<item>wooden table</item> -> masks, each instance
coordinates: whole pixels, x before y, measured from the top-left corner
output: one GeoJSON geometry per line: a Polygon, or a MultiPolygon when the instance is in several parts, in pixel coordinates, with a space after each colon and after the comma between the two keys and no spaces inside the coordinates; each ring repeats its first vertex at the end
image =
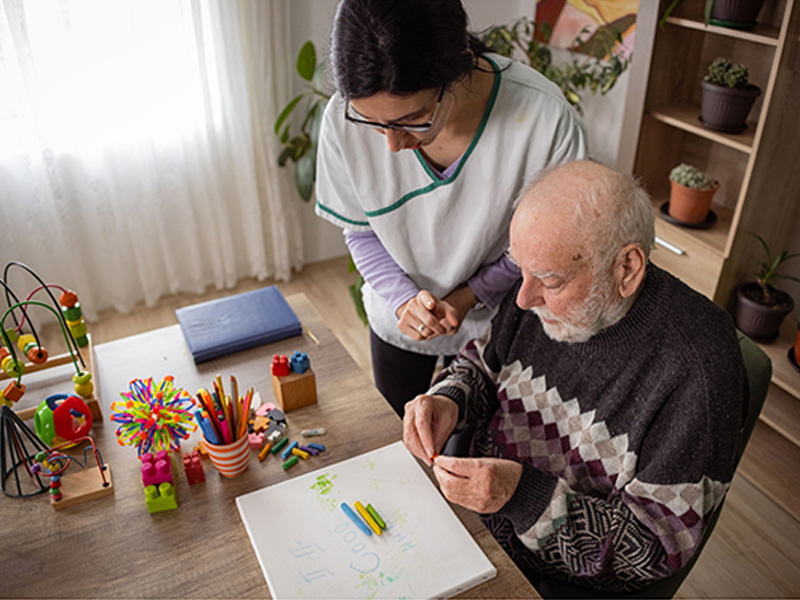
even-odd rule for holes
{"type": "MultiPolygon", "coordinates": [[[[0,597],[233,598],[269,597],[269,591],[233,500],[238,496],[402,439],[402,423],[342,347],[303,294],[287,297],[300,319],[321,342],[317,346],[306,334],[194,366],[177,325],[96,346],[96,378],[105,422],[94,424],[92,434],[112,470],[114,494],[56,511],[51,508],[46,493],[26,500],[0,496],[0,597]],[[223,479],[208,461],[204,461],[206,483],[189,486],[179,463],[176,474],[178,509],[150,515],[146,508],[135,448],[118,446],[110,418],[110,405],[128,386],[130,379],[174,375],[176,384],[193,393],[200,387],[210,387],[214,376],[235,374],[242,389],[254,386],[264,401],[273,401],[269,368],[274,353],[288,354],[296,350],[308,352],[317,378],[318,404],[291,412],[287,416],[290,436],[305,428],[326,427],[326,452],[285,472],[273,455],[262,463],[253,455],[247,472],[234,479],[223,479]]],[[[497,577],[465,593],[463,597],[540,597],[473,513],[454,506],[456,512],[498,570],[497,577]]],[[[70,392],[69,372],[64,371],[64,383],[54,382],[52,373],[39,387],[29,385],[27,394],[43,399],[47,393],[70,392]]],[[[198,438],[196,433],[182,450],[190,450],[198,438]]]]}

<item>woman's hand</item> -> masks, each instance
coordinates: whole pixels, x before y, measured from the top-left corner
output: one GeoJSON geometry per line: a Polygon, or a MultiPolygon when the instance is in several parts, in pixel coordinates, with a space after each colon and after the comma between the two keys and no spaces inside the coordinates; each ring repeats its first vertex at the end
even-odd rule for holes
{"type": "Polygon", "coordinates": [[[458,406],[453,400],[445,396],[422,394],[406,404],[403,422],[403,442],[411,453],[430,465],[434,456],[443,446],[457,424],[458,416],[458,406]]]}
{"type": "Polygon", "coordinates": [[[457,332],[466,315],[475,303],[475,296],[470,287],[465,285],[454,290],[441,300],[426,290],[422,290],[413,298],[400,307],[397,312],[398,318],[398,328],[406,335],[417,341],[432,339],[440,335],[452,335],[457,332]]]}
{"type": "Polygon", "coordinates": [[[440,335],[446,335],[454,333],[460,324],[456,309],[446,302],[437,298],[427,290],[421,290],[417,295],[399,308],[397,312],[398,318],[398,329],[409,337],[417,341],[432,339],[440,335]]]}

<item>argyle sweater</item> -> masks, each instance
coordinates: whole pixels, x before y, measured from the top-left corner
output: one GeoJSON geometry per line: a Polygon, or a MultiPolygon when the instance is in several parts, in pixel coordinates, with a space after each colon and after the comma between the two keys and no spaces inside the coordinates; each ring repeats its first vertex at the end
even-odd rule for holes
{"type": "Polygon", "coordinates": [[[537,315],[514,304],[519,284],[508,293],[485,336],[468,343],[451,365],[439,375],[429,393],[444,394],[459,403],[462,422],[477,425],[469,454],[509,459],[522,463],[523,474],[514,495],[498,513],[483,516],[485,523],[523,571],[532,571],[604,591],[633,591],[677,571],[695,552],[705,527],[726,493],[735,470],[738,441],[747,394],[747,384],[735,329],[729,316],[716,305],[652,263],[647,268],[642,291],[624,318],[583,343],[554,342],[546,336],[537,315]]]}

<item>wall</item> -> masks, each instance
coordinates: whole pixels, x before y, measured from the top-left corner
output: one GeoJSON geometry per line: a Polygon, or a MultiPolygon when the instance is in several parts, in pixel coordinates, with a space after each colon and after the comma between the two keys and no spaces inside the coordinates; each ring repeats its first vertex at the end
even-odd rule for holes
{"type": "MultiPolygon", "coordinates": [[[[627,71],[620,79],[614,89],[606,96],[591,97],[585,93],[583,105],[591,152],[593,157],[608,165],[614,165],[619,148],[620,130],[624,108],[628,77],[627,71]]],[[[335,0],[291,0],[291,42],[293,59],[306,40],[312,40],[321,56],[327,51],[329,32],[336,5],[335,0]]],[[[314,215],[313,200],[304,205],[301,212],[306,263],[312,263],[343,255],[347,252],[340,229],[314,215]]],[[[532,16],[535,11],[535,0],[462,0],[470,20],[470,28],[474,31],[480,31],[494,24],[504,24],[512,22],[522,15],[532,16]]],[[[303,81],[297,78],[295,84],[295,93],[304,91],[303,81]]]]}

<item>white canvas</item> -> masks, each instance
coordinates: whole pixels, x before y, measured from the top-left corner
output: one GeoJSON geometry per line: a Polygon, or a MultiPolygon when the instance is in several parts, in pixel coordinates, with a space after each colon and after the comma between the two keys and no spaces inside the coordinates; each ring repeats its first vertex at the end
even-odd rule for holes
{"type": "Polygon", "coordinates": [[[273,598],[423,598],[452,596],[495,576],[495,569],[417,462],[401,443],[397,442],[382,448],[237,498],[236,503],[266,579],[273,598]],[[353,508],[356,501],[373,506],[388,526],[382,535],[366,535],[348,517],[339,505],[343,502],[353,508]]]}

